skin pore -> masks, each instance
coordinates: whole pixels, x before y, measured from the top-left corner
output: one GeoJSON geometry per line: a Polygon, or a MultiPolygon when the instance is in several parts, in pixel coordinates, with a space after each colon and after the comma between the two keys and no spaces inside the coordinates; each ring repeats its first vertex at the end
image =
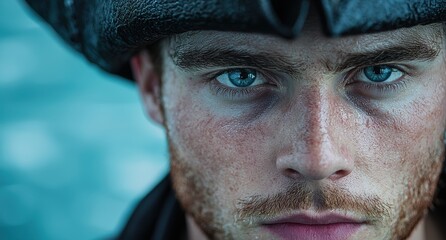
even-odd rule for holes
{"type": "Polygon", "coordinates": [[[425,223],[427,210],[433,199],[444,158],[443,136],[446,120],[446,73],[444,34],[440,25],[420,26],[388,32],[332,39],[325,37],[316,21],[309,21],[299,38],[292,40],[257,34],[205,31],[184,33],[165,40],[159,45],[163,71],[157,71],[153,59],[144,51],[132,59],[132,66],[149,115],[164,126],[168,136],[173,186],[179,200],[187,214],[189,239],[287,239],[287,234],[282,235],[268,228],[282,218],[297,214],[311,216],[334,214],[355,220],[355,230],[348,236],[352,239],[426,239],[425,223]],[[383,82],[376,75],[388,75],[383,82]]]}

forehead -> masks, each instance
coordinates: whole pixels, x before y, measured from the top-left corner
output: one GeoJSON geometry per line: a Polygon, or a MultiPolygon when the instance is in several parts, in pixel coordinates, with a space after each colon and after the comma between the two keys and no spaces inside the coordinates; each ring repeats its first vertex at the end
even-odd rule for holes
{"type": "Polygon", "coordinates": [[[427,45],[435,49],[442,48],[445,37],[444,24],[438,23],[427,25],[421,25],[410,28],[402,28],[397,30],[385,32],[337,38],[330,38],[324,35],[322,28],[317,21],[309,21],[305,26],[301,34],[298,38],[292,40],[270,35],[245,33],[210,31],[193,31],[173,36],[168,39],[168,45],[170,50],[171,56],[191,49],[203,49],[215,47],[222,47],[234,49],[252,49],[264,52],[282,52],[291,54],[296,53],[302,53],[303,51],[316,53],[330,51],[330,54],[348,52],[359,52],[370,51],[384,47],[398,44],[401,45],[412,43],[427,45]]]}

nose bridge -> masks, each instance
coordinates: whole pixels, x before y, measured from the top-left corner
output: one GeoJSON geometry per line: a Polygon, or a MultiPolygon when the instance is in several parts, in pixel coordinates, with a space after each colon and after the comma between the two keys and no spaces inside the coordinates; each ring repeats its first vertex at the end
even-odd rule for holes
{"type": "Polygon", "coordinates": [[[301,155],[302,164],[308,165],[313,169],[324,167],[324,162],[330,157],[326,155],[332,151],[330,131],[329,126],[330,126],[330,122],[334,116],[331,114],[333,102],[332,104],[328,91],[320,86],[313,85],[308,87],[305,93],[300,95],[300,101],[304,110],[301,121],[303,129],[302,129],[301,134],[296,134],[297,139],[294,142],[294,147],[298,154],[301,155]]]}
{"type": "Polygon", "coordinates": [[[337,97],[326,87],[314,84],[314,85],[304,87],[299,93],[291,111],[296,118],[289,123],[294,125],[292,132],[288,132],[291,139],[291,154],[289,151],[282,159],[278,158],[278,166],[287,175],[294,178],[296,177],[314,180],[319,180],[330,177],[337,178],[344,176],[351,171],[351,167],[341,155],[336,143],[332,140],[339,138],[332,135],[337,122],[336,105],[337,97]]]}

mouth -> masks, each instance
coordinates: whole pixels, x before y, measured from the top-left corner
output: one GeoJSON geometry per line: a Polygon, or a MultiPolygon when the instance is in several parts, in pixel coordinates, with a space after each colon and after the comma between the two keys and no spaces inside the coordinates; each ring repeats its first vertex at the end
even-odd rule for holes
{"type": "Polygon", "coordinates": [[[329,213],[324,214],[319,213],[315,214],[298,214],[263,223],[262,227],[284,240],[296,239],[329,240],[343,240],[348,239],[362,227],[366,224],[366,222],[355,218],[337,214],[329,213]]]}

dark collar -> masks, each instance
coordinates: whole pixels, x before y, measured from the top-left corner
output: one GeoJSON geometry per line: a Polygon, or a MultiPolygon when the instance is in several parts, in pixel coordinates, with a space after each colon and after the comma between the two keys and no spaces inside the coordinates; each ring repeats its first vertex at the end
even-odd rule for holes
{"type": "Polygon", "coordinates": [[[121,240],[137,240],[141,239],[148,240],[174,240],[183,239],[186,234],[186,226],[185,215],[178,202],[171,186],[171,181],[169,176],[166,176],[147,196],[143,198],[136,208],[118,239],[121,240]]]}

